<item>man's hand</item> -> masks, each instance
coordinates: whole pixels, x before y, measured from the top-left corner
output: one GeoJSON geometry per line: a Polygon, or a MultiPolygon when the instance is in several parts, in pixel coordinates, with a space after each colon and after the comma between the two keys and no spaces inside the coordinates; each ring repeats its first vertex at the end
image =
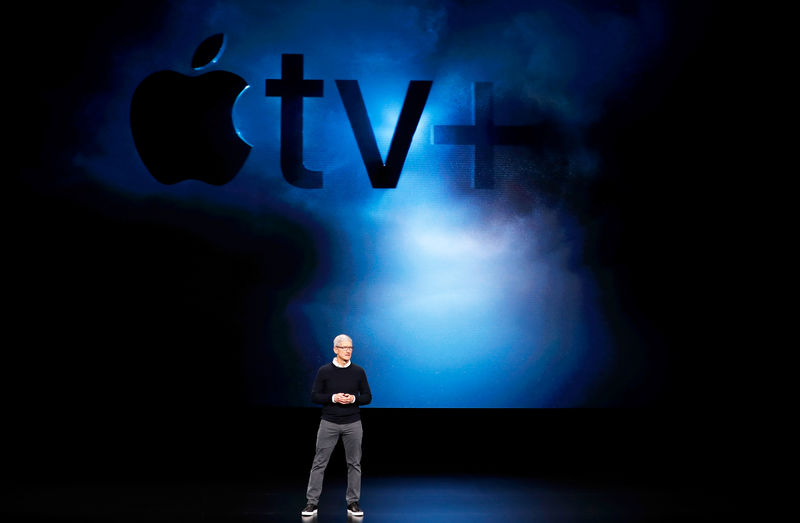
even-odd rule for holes
{"type": "Polygon", "coordinates": [[[338,393],[334,395],[333,400],[334,402],[342,404],[348,404],[353,403],[355,399],[354,396],[346,393],[338,393]]]}

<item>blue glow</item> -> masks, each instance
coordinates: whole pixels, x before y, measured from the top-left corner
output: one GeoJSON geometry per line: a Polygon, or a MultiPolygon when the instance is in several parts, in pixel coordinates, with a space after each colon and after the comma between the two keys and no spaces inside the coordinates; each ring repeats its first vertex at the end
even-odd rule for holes
{"type": "Polygon", "coordinates": [[[254,145],[246,139],[243,135],[237,123],[237,117],[236,119],[237,112],[236,107],[239,101],[246,91],[250,89],[250,85],[247,85],[237,97],[234,103],[233,108],[233,114],[232,114],[234,129],[236,130],[237,136],[241,139],[246,143],[252,147],[254,145]]]}

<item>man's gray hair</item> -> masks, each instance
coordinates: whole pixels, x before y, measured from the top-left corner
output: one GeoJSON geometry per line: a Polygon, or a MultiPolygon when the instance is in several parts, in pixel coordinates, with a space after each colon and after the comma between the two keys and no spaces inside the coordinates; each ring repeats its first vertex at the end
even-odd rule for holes
{"type": "Polygon", "coordinates": [[[336,348],[337,347],[341,346],[342,342],[347,341],[349,341],[351,346],[352,344],[352,339],[348,336],[344,334],[340,334],[334,338],[333,344],[336,348]]]}

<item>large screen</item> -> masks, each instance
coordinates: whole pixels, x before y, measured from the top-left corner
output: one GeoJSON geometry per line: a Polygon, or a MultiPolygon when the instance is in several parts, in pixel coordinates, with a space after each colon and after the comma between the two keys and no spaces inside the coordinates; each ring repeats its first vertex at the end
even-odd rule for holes
{"type": "Polygon", "coordinates": [[[668,85],[692,45],[675,43],[680,28],[669,2],[481,1],[263,1],[135,3],[101,7],[54,8],[39,39],[48,50],[21,52],[43,81],[30,88],[43,104],[34,110],[48,122],[34,160],[16,172],[30,199],[39,198],[44,216],[30,222],[41,240],[28,247],[55,255],[56,272],[21,261],[20,268],[34,283],[15,289],[23,302],[31,291],[46,303],[36,317],[72,336],[88,336],[85,359],[98,370],[102,344],[121,348],[103,370],[103,389],[130,395],[119,383],[150,382],[164,401],[225,396],[254,405],[308,406],[315,369],[333,359],[332,338],[343,332],[354,340],[353,361],[366,369],[377,407],[570,407],[644,404],[660,396],[664,355],[643,300],[637,242],[652,250],[647,223],[655,214],[626,181],[659,176],[659,158],[644,158],[636,125],[660,108],[668,85]]]}

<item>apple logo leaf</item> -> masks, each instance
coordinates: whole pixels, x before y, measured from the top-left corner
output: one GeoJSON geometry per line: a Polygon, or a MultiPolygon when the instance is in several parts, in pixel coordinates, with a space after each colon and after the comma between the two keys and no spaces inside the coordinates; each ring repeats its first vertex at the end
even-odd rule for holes
{"type": "Polygon", "coordinates": [[[198,46],[192,58],[191,67],[195,70],[201,69],[213,63],[216,63],[224,50],[225,38],[223,33],[218,33],[207,38],[198,46]]]}

